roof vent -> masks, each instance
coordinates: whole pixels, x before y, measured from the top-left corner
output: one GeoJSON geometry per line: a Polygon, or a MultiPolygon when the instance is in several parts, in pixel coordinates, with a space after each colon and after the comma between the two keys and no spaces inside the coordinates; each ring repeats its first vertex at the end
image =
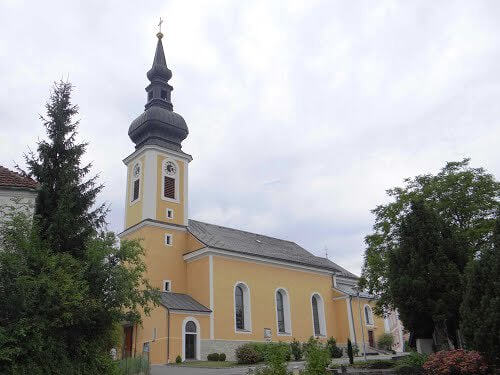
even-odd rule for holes
{"type": "Polygon", "coordinates": [[[258,239],[254,240],[259,243],[263,243],[258,239]]]}

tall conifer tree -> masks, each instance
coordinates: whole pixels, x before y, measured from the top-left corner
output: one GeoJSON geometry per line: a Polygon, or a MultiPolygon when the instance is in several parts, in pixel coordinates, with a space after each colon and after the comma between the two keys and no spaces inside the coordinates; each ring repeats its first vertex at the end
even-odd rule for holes
{"type": "Polygon", "coordinates": [[[491,243],[482,250],[477,258],[470,263],[466,274],[467,278],[465,294],[461,309],[461,327],[466,347],[480,351],[490,363],[494,364],[500,370],[500,253],[500,210],[497,214],[495,231],[491,243]]]}

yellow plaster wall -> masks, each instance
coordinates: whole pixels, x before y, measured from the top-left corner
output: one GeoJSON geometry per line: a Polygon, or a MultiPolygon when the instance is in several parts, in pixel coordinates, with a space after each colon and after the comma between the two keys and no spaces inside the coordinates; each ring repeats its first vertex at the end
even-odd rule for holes
{"type": "Polygon", "coordinates": [[[152,311],[150,316],[143,316],[142,326],[140,325],[135,326],[134,333],[134,345],[133,345],[136,355],[140,355],[143,351],[143,344],[146,342],[150,342],[150,361],[154,364],[162,364],[166,363],[167,327],[167,322],[166,315],[167,311],[164,307],[159,306],[152,311]],[[155,327],[157,333],[155,342],[153,339],[153,331],[155,327]]]}
{"type": "Polygon", "coordinates": [[[160,220],[169,223],[184,225],[184,205],[185,201],[184,192],[184,184],[185,162],[180,159],[168,156],[164,154],[159,154],[157,157],[157,190],[158,194],[157,199],[157,220],[160,220]],[[179,203],[168,201],[162,199],[163,194],[162,185],[162,163],[166,158],[173,159],[178,164],[179,170],[178,176],[179,180],[179,190],[178,194],[179,199],[179,203]],[[166,219],[166,212],[167,208],[174,209],[174,219],[166,219]]]}
{"type": "Polygon", "coordinates": [[[143,194],[144,190],[144,179],[145,157],[143,156],[138,159],[142,165],[141,169],[140,186],[139,200],[132,204],[131,203],[131,196],[132,192],[131,185],[132,173],[132,169],[135,164],[137,160],[136,159],[130,162],[127,167],[127,188],[126,207],[125,218],[126,216],[125,228],[128,228],[138,223],[142,220],[143,204],[144,198],[143,194]]]}
{"type": "Polygon", "coordinates": [[[291,341],[292,337],[305,342],[313,333],[311,296],[314,292],[318,292],[324,300],[327,337],[336,337],[339,332],[345,332],[343,328],[339,329],[339,325],[347,324],[347,321],[339,320],[335,315],[331,276],[299,271],[264,264],[213,256],[214,296],[214,318],[215,338],[229,340],[249,340],[264,341],[264,328],[271,328],[273,341],[291,341]],[[245,282],[250,289],[252,333],[236,333],[234,319],[234,284],[239,281],[245,282]],[[279,287],[285,288],[289,292],[292,336],[277,336],[277,329],[275,299],[275,290],[279,287]]]}
{"type": "Polygon", "coordinates": [[[187,263],[187,288],[188,294],[192,296],[196,300],[207,307],[210,307],[209,274],[209,257],[204,257],[191,262],[187,263]]]}
{"type": "Polygon", "coordinates": [[[347,345],[347,340],[350,336],[349,325],[349,321],[347,308],[346,299],[333,300],[334,310],[334,315],[336,323],[336,328],[337,328],[335,337],[338,343],[343,345],[347,345]]]}
{"type": "Polygon", "coordinates": [[[362,351],[363,335],[364,332],[364,340],[368,345],[368,330],[372,330],[374,333],[375,344],[380,336],[385,332],[384,323],[384,319],[374,314],[373,310],[375,306],[375,302],[366,299],[353,297],[352,300],[352,310],[354,319],[353,320],[356,332],[356,339],[359,347],[362,351]],[[364,308],[365,304],[369,304],[372,308],[373,318],[374,324],[369,326],[366,325],[364,313],[364,308]],[[360,318],[360,309],[361,311],[361,321],[360,318]],[[360,304],[358,307],[358,300],[360,304]]]}
{"type": "Polygon", "coordinates": [[[182,257],[185,250],[188,237],[190,234],[186,231],[174,229],[166,229],[154,226],[145,226],[130,234],[124,238],[139,238],[145,250],[145,262],[147,267],[146,276],[154,287],[163,288],[163,280],[171,280],[172,292],[183,293],[187,293],[186,272],[186,264],[182,257]],[[165,246],[165,233],[173,234],[173,246],[165,246]]]}

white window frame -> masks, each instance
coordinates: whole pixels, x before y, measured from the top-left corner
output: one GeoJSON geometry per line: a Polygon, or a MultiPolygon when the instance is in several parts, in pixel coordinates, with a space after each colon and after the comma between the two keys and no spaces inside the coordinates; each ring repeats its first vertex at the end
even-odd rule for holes
{"type": "Polygon", "coordinates": [[[250,289],[246,283],[242,281],[237,281],[233,287],[233,313],[234,327],[235,333],[242,334],[252,334],[251,306],[250,289]],[[235,292],[237,286],[242,287],[243,294],[244,314],[244,330],[237,329],[236,322],[236,301],[235,292]]]}
{"type": "Polygon", "coordinates": [[[171,292],[172,290],[172,284],[171,280],[163,280],[163,282],[162,286],[163,292],[171,292]],[[165,285],[167,282],[169,285],[169,290],[166,290],[165,285]]]}
{"type": "Polygon", "coordinates": [[[152,341],[154,341],[152,342],[156,341],[157,337],[157,329],[155,326],[153,329],[152,341]]]}
{"type": "Polygon", "coordinates": [[[310,301],[311,312],[312,322],[312,328],[313,336],[316,337],[327,337],[326,322],[325,315],[324,300],[320,293],[318,292],[314,292],[311,294],[310,301]],[[314,296],[317,296],[318,308],[318,314],[320,330],[320,335],[316,335],[314,327],[314,313],[312,305],[312,301],[314,296]]]}
{"type": "Polygon", "coordinates": [[[165,246],[173,246],[173,234],[169,233],[166,233],[164,238],[164,242],[165,246]],[[166,239],[169,238],[171,239],[169,241],[166,239]],[[169,242],[170,243],[166,243],[168,242],[169,242]]]}
{"type": "Polygon", "coordinates": [[[171,220],[175,219],[174,218],[174,210],[171,208],[167,208],[166,211],[166,219],[171,220]],[[171,216],[169,216],[169,213],[171,213],[171,216]]]}
{"type": "Polygon", "coordinates": [[[176,161],[172,159],[167,157],[162,162],[161,168],[162,172],[161,183],[161,189],[160,196],[162,200],[177,203],[179,203],[180,192],[179,189],[180,172],[179,165],[176,161]],[[175,190],[174,199],[165,197],[164,195],[165,181],[165,177],[169,177],[175,179],[175,190]],[[165,172],[165,166],[168,162],[172,162],[176,168],[176,172],[174,176],[167,175],[165,172]]]}
{"type": "Polygon", "coordinates": [[[200,351],[201,327],[197,319],[191,316],[189,316],[184,319],[182,323],[182,360],[184,361],[186,360],[185,355],[185,341],[186,333],[185,329],[187,322],[192,321],[195,323],[197,331],[196,334],[196,354],[195,356],[197,360],[201,359],[200,351]]]}
{"type": "Polygon", "coordinates": [[[276,315],[276,331],[278,336],[291,336],[292,334],[291,314],[290,309],[290,299],[289,294],[287,289],[283,287],[279,287],[275,289],[274,296],[274,303],[276,315]],[[279,332],[277,297],[278,290],[282,292],[283,299],[283,303],[285,326],[285,332],[279,332]]]}
{"type": "Polygon", "coordinates": [[[143,173],[143,169],[142,162],[139,160],[134,163],[133,163],[132,167],[130,171],[130,178],[129,197],[129,201],[130,207],[141,200],[142,187],[141,189],[141,181],[143,173]],[[137,199],[134,200],[134,183],[138,180],[139,182],[139,190],[137,199]],[[139,165],[139,176],[135,178],[133,175],[134,171],[135,165],[139,165]]]}
{"type": "Polygon", "coordinates": [[[371,306],[367,304],[365,304],[363,309],[364,315],[365,324],[368,326],[373,326],[374,324],[373,312],[371,306]],[[369,320],[366,319],[366,310],[368,307],[369,315],[369,320]]]}

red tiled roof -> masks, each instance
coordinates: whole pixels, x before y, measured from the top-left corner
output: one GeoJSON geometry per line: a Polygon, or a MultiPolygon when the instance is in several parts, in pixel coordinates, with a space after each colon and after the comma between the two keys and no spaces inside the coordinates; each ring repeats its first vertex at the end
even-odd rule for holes
{"type": "Polygon", "coordinates": [[[24,177],[18,173],[10,170],[0,165],[0,187],[9,187],[22,188],[35,189],[38,185],[36,181],[28,177],[24,177]]]}

